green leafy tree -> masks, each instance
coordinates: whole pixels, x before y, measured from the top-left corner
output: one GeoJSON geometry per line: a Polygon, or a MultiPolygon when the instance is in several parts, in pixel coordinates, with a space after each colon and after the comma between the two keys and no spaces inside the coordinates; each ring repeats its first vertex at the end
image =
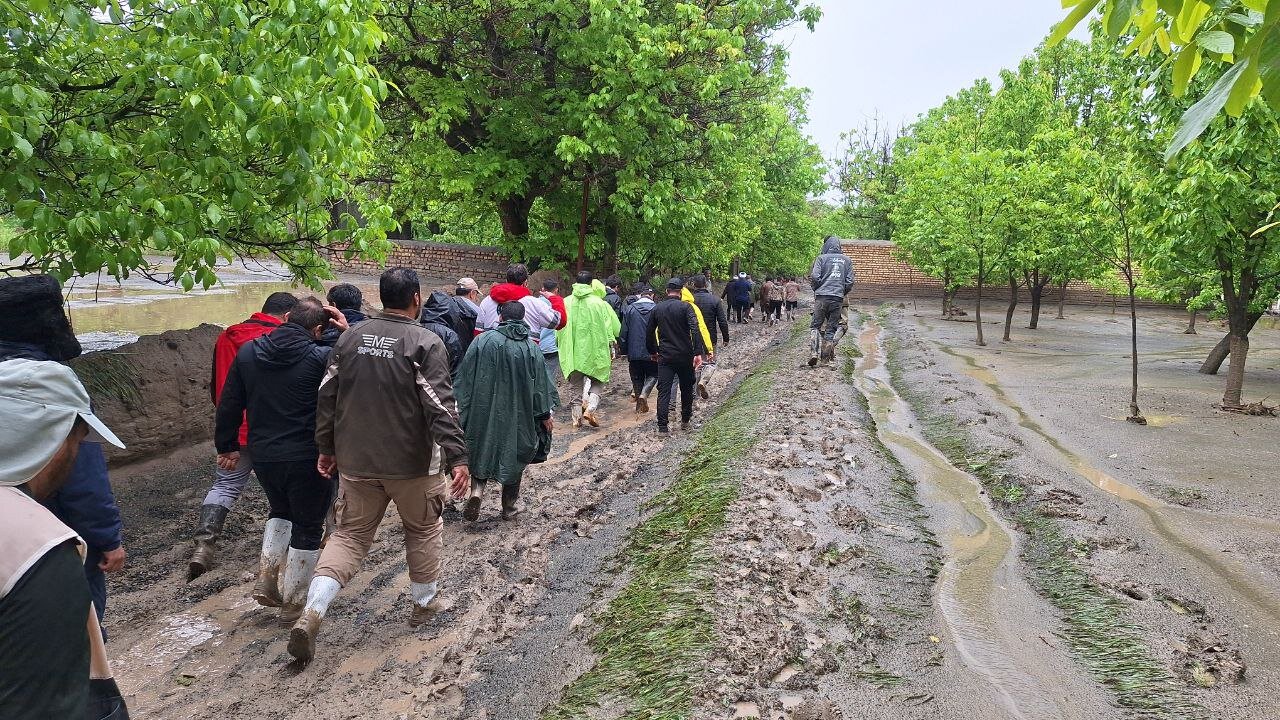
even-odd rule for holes
{"type": "Polygon", "coordinates": [[[150,256],[167,256],[170,276],[185,288],[216,283],[215,264],[240,255],[274,254],[302,281],[327,276],[326,252],[337,243],[349,254],[378,255],[391,220],[385,206],[355,189],[352,178],[361,173],[381,124],[377,111],[386,87],[368,61],[384,38],[363,4],[342,0],[202,0],[196,3],[90,0],[0,1],[0,24],[7,29],[5,52],[0,58],[0,214],[12,214],[24,230],[8,241],[11,268],[48,270],[64,278],[103,270],[116,277],[156,270],[150,256]]]}

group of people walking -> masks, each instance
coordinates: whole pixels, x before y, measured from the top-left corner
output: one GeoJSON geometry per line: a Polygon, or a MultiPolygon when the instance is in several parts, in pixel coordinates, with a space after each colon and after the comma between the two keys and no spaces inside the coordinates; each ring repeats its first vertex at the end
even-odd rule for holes
{"type": "Polygon", "coordinates": [[[763,282],[756,282],[744,271],[727,283],[720,297],[728,303],[738,323],[748,323],[752,321],[757,302],[759,306],[761,322],[773,324],[782,320],[792,320],[799,303],[801,287],[797,277],[773,276],[766,277],[763,282]]]}
{"type": "MultiPolygon", "coordinates": [[[[464,499],[463,518],[476,521],[489,482],[501,485],[501,518],[518,516],[521,479],[527,466],[548,459],[562,380],[566,381],[573,425],[599,427],[601,395],[617,356],[626,354],[636,413],[649,413],[648,398],[657,387],[657,433],[668,434],[674,392],[680,394],[679,427],[690,427],[695,393],[707,400],[718,348],[729,344],[729,314],[705,275],[669,278],[659,289],[641,282],[625,297],[617,277],[601,281],[582,271],[565,298],[553,279],[532,293],[527,268],[515,263],[483,299],[475,279],[460,278],[453,294],[434,292],[424,298],[417,272],[397,266],[379,277],[381,312],[365,315],[362,291],[348,283],[331,287],[325,300],[273,292],[253,316],[224,330],[214,345],[210,392],[215,405],[216,477],[202,504],[186,577],[193,580],[213,568],[226,518],[253,473],[270,505],[253,597],[289,625],[288,653],[309,661],[329,605],[360,568],[389,503],[395,502],[402,525],[410,582],[409,625],[418,626],[431,616],[441,574],[444,508],[464,499]]],[[[0,538],[7,550],[0,558],[0,709],[32,704],[30,692],[43,698],[39,717],[78,717],[88,699],[89,655],[93,656],[94,702],[124,710],[105,660],[100,622],[106,599],[102,575],[124,564],[119,521],[100,442],[124,446],[93,414],[85,389],[65,363],[81,351],[62,309],[59,285],[47,276],[0,279],[0,308],[14,308],[0,329],[0,495],[0,538]]],[[[842,331],[843,298],[852,286],[852,266],[829,238],[812,271],[814,358],[826,357],[842,331]]],[[[791,310],[793,280],[774,278],[764,283],[774,317],[791,310]]],[[[742,322],[738,291],[751,280],[739,275],[724,293],[742,322]]]]}

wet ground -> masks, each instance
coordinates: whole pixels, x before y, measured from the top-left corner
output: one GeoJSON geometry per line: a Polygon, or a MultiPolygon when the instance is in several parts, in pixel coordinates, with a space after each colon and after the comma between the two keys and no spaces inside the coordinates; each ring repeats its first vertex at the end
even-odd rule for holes
{"type": "MultiPolygon", "coordinates": [[[[715,622],[701,672],[683,715],[699,718],[968,718],[1280,717],[1280,589],[1273,447],[1277,420],[1225,414],[1213,409],[1224,379],[1197,375],[1194,368],[1220,335],[1205,321],[1198,336],[1183,336],[1184,319],[1173,314],[1143,319],[1143,408],[1154,422],[1145,428],[1126,423],[1126,327],[1101,310],[1070,307],[1067,320],[1043,319],[1040,331],[1016,330],[1014,344],[972,345],[972,324],[865,306],[833,365],[809,369],[804,335],[787,326],[730,326],[735,337],[692,432],[658,440],[651,419],[631,412],[621,361],[604,399],[604,428],[574,432],[561,423],[553,460],[528,472],[525,517],[514,524],[496,520],[494,492],[476,525],[447,513],[445,574],[438,616],[417,631],[407,627],[407,582],[398,520],[390,510],[363,570],[340,595],[322,632],[318,658],[305,669],[289,662],[283,627],[249,598],[265,506],[254,486],[231,517],[223,565],[190,585],[183,582],[190,526],[211,474],[211,449],[201,446],[115,475],[128,533],[129,568],[112,581],[108,647],[136,718],[540,718],[568,685],[594,665],[594,618],[627,578],[618,558],[630,531],[651,513],[644,502],[669,485],[707,415],[755,368],[766,367],[768,400],[752,417],[754,441],[733,466],[742,483],[708,552],[711,590],[702,600],[715,622]],[[1169,679],[1159,694],[1179,701],[1170,712],[1117,706],[1124,698],[1070,638],[1076,626],[1042,576],[1045,547],[1023,510],[1051,520],[1081,581],[1102,597],[1113,621],[1169,679]],[[933,433],[941,416],[972,446],[960,458],[933,433]],[[998,463],[1022,494],[993,495],[990,463],[998,463]]],[[[1245,395],[1256,399],[1280,390],[1280,330],[1258,329],[1245,395]]],[[[627,718],[626,708],[607,705],[583,717],[627,718]]]]}

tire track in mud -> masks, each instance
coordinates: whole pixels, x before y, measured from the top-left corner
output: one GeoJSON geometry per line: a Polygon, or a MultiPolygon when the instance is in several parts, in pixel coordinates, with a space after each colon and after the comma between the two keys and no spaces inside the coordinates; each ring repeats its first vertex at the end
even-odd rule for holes
{"type": "Polygon", "coordinates": [[[1006,717],[1030,720],[1061,718],[1095,718],[1105,716],[1111,708],[1098,702],[1095,686],[1077,670],[1070,658],[1048,642],[1054,628],[1045,622],[1052,614],[1047,606],[1025,579],[1015,553],[1016,538],[987,502],[979,480],[953,465],[914,428],[916,421],[908,405],[897,393],[886,369],[881,325],[869,319],[859,335],[863,358],[855,373],[858,388],[868,400],[879,437],[906,468],[916,476],[918,496],[929,512],[931,525],[946,554],[935,598],[966,671],[991,688],[1006,717]]]}

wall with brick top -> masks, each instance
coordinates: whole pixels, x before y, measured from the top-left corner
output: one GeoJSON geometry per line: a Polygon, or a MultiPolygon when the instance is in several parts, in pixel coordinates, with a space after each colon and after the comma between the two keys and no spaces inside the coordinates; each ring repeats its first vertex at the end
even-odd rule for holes
{"type": "Polygon", "coordinates": [[[397,240],[384,263],[355,259],[347,260],[336,254],[329,259],[334,270],[359,274],[378,275],[387,267],[403,266],[415,269],[425,276],[450,278],[473,277],[481,284],[503,281],[510,260],[508,255],[497,247],[397,240]]]}
{"type": "MultiPolygon", "coordinates": [[[[942,282],[927,275],[895,256],[896,246],[890,242],[866,240],[845,241],[843,250],[853,261],[856,280],[850,299],[863,301],[894,298],[937,298],[941,304],[942,282]]],[[[1114,297],[1104,290],[1085,282],[1073,281],[1066,288],[1067,302],[1075,304],[1110,304],[1114,297]]],[[[990,300],[993,309],[1009,297],[1008,282],[984,286],[984,308],[990,300]]],[[[1043,300],[1045,306],[1058,303],[1059,290],[1055,285],[1044,289],[1043,300]]],[[[972,301],[976,296],[975,288],[962,288],[956,296],[961,301],[972,301]]],[[[1145,307],[1169,307],[1165,304],[1139,299],[1139,305],[1145,307]]],[[[1023,301],[1029,301],[1029,293],[1024,286],[1019,293],[1023,301]]],[[[1128,302],[1123,295],[1115,299],[1120,302],[1128,302]]]]}

